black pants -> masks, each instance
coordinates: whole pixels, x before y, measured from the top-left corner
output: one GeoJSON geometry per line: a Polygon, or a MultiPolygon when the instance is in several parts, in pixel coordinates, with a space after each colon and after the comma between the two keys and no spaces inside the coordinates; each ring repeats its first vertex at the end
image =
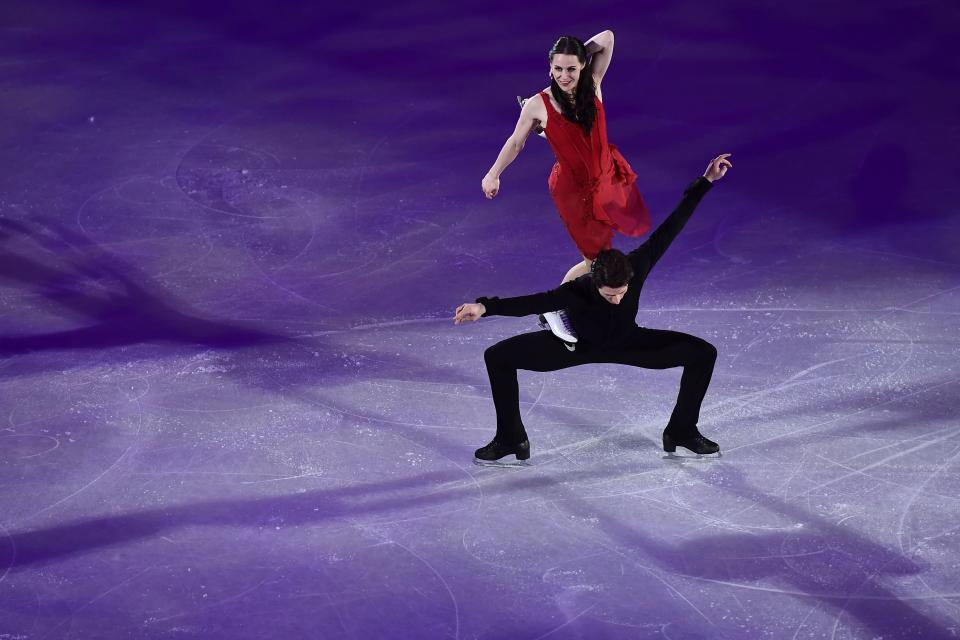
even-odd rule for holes
{"type": "Polygon", "coordinates": [[[592,363],[615,363],[651,369],[663,369],[683,366],[678,398],[666,429],[678,436],[696,429],[701,405],[711,379],[717,355],[716,347],[701,338],[673,331],[638,328],[629,339],[615,348],[605,349],[581,343],[571,352],[547,330],[518,335],[495,344],[484,352],[497,418],[496,441],[506,444],[514,444],[527,439],[519,408],[518,369],[546,372],[592,363]]]}

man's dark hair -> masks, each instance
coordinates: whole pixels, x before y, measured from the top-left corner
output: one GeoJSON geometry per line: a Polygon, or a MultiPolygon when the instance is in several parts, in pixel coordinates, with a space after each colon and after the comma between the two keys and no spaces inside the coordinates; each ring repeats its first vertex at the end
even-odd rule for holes
{"type": "Polygon", "coordinates": [[[604,287],[619,288],[627,285],[633,275],[633,268],[627,256],[622,252],[616,249],[602,250],[592,262],[591,271],[591,279],[597,288],[604,287]]]}

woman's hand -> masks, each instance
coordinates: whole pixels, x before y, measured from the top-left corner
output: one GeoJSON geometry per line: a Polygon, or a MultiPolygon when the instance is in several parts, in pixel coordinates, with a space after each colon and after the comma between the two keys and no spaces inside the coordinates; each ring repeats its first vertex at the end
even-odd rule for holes
{"type": "Polygon", "coordinates": [[[466,321],[476,321],[486,312],[485,305],[478,303],[465,303],[457,307],[453,323],[458,325],[466,321]]]}
{"type": "Polygon", "coordinates": [[[728,168],[732,168],[732,164],[726,159],[733,154],[727,153],[718,156],[711,161],[703,175],[711,183],[724,177],[728,168]]]}
{"type": "Polygon", "coordinates": [[[493,199],[497,194],[499,190],[500,182],[499,178],[495,177],[490,174],[484,176],[482,183],[482,189],[487,199],[493,199]]]}

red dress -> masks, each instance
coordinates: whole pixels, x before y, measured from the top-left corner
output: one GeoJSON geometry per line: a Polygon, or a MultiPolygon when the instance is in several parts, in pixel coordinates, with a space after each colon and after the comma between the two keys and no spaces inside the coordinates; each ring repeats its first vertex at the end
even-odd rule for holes
{"type": "Polygon", "coordinates": [[[610,248],[614,230],[628,236],[640,236],[649,230],[651,225],[649,211],[635,184],[636,174],[614,145],[608,143],[603,103],[595,97],[596,117],[588,137],[579,124],[569,121],[553,107],[546,92],[540,92],[549,114],[545,134],[557,158],[548,180],[548,186],[560,216],[577,247],[585,257],[592,260],[601,250],[610,248]]]}

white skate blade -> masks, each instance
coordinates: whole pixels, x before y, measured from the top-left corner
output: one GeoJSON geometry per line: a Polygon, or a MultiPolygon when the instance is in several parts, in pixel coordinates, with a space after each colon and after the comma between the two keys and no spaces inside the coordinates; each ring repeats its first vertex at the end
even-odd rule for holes
{"type": "Polygon", "coordinates": [[[722,451],[711,454],[697,454],[693,452],[663,452],[662,459],[681,463],[686,462],[708,462],[712,460],[716,460],[722,458],[722,451]]]}
{"type": "Polygon", "coordinates": [[[480,466],[506,468],[524,468],[532,466],[529,460],[517,460],[513,462],[505,462],[501,460],[490,461],[474,458],[474,464],[480,466]]]}

